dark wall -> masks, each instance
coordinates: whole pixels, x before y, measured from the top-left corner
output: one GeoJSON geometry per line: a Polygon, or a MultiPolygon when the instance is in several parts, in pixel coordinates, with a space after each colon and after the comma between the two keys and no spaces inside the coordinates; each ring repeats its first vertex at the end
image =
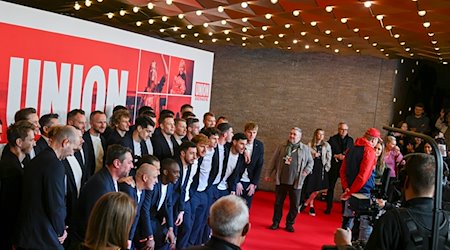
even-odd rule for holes
{"type": "MultiPolygon", "coordinates": [[[[259,124],[259,131],[258,138],[265,143],[265,166],[270,161],[274,148],[287,139],[290,127],[297,126],[303,129],[302,141],[306,143],[312,138],[313,131],[319,127],[324,129],[326,138],[337,132],[337,124],[341,121],[346,121],[349,125],[351,135],[355,138],[361,136],[368,127],[376,127],[380,128],[391,123],[392,117],[393,79],[397,61],[361,56],[346,57],[319,53],[293,53],[276,50],[253,50],[230,47],[205,48],[215,52],[212,94],[211,101],[211,110],[216,116],[223,115],[228,117],[235,131],[242,131],[246,121],[253,120],[259,124]]],[[[260,187],[270,188],[273,186],[261,183],[260,187]]]]}

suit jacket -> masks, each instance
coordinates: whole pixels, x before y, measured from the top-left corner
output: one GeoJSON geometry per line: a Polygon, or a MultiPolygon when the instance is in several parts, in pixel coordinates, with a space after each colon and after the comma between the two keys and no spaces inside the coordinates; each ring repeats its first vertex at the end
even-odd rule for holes
{"type": "Polygon", "coordinates": [[[156,183],[152,192],[146,192],[145,194],[144,203],[141,209],[141,215],[139,224],[141,236],[140,234],[139,237],[141,239],[154,234],[154,228],[145,225],[151,225],[151,221],[162,221],[162,217],[166,219],[166,224],[167,228],[174,226],[172,197],[173,191],[173,183],[168,183],[166,196],[160,210],[157,210],[159,201],[161,197],[162,193],[162,185],[161,178],[159,178],[158,183],[156,183]]]}
{"type": "Polygon", "coordinates": [[[354,143],[353,138],[348,135],[347,135],[343,138],[341,138],[339,134],[337,134],[329,138],[328,144],[329,143],[330,144],[332,153],[331,167],[339,169],[342,164],[341,160],[336,161],[333,156],[336,154],[345,154],[347,150],[348,149],[352,148],[354,143]]]}
{"type": "Polygon", "coordinates": [[[97,200],[103,195],[110,192],[116,192],[114,182],[108,168],[104,167],[90,178],[81,189],[78,201],[77,209],[74,215],[73,226],[73,234],[76,239],[82,242],[84,239],[88,221],[90,214],[97,200]]]}
{"type": "MultiPolygon", "coordinates": [[[[64,159],[62,162],[65,168],[66,180],[66,207],[67,213],[66,220],[66,225],[72,226],[71,220],[75,210],[77,208],[78,198],[78,191],[76,185],[74,174],[71,166],[68,160],[64,159]]],[[[82,171],[81,184],[81,188],[86,183],[89,175],[88,171],[85,164],[83,164],[81,157],[81,153],[76,151],[74,155],[80,165],[82,171]]]]}
{"type": "MultiPolygon", "coordinates": [[[[118,185],[120,192],[124,192],[130,196],[136,203],[137,207],[136,217],[131,227],[129,239],[133,241],[134,237],[139,220],[140,216],[140,212],[145,199],[145,193],[147,192],[146,190],[142,190],[142,192],[140,196],[140,200],[138,203],[138,199],[137,188],[133,187],[125,183],[119,183],[118,185]]],[[[134,176],[133,179],[135,179],[134,176]]]]}
{"type": "MultiPolygon", "coordinates": [[[[244,173],[243,172],[245,161],[243,154],[239,154],[237,163],[230,176],[226,180],[229,192],[230,191],[236,191],[236,186],[240,179],[240,173],[244,173]]],[[[222,181],[226,172],[229,156],[231,152],[231,144],[226,144],[225,147],[225,151],[223,167],[221,175],[221,181],[222,181]]]]}
{"type": "MultiPolygon", "coordinates": [[[[83,147],[83,151],[86,159],[89,159],[84,163],[86,164],[86,168],[89,174],[88,177],[94,175],[96,167],[96,160],[92,139],[88,130],[83,135],[83,141],[84,139],[83,147]]],[[[103,163],[105,162],[107,146],[106,140],[104,136],[100,135],[102,146],[104,153],[103,159],[103,163]]]]}
{"type": "Polygon", "coordinates": [[[19,208],[21,207],[22,185],[23,169],[19,160],[10,150],[6,151],[3,151],[3,158],[0,162],[0,236],[0,249],[11,249],[13,243],[14,234],[17,229],[17,223],[19,208]]]}
{"type": "Polygon", "coordinates": [[[190,174],[191,170],[191,166],[189,163],[186,173],[184,173],[184,169],[180,157],[176,157],[176,159],[175,159],[180,167],[180,177],[174,185],[174,192],[172,198],[173,203],[174,207],[174,216],[178,214],[180,211],[184,211],[184,208],[185,202],[184,202],[186,194],[186,189],[190,174]],[[186,174],[185,180],[183,183],[182,176],[186,174]]]}
{"type": "Polygon", "coordinates": [[[187,250],[238,250],[242,249],[240,247],[213,236],[212,236],[210,240],[203,245],[197,246],[193,246],[186,249],[187,250]]]}
{"type": "Polygon", "coordinates": [[[35,154],[36,156],[41,152],[45,150],[45,149],[49,147],[48,143],[47,142],[44,138],[43,136],[39,136],[41,137],[36,141],[36,145],[34,147],[35,154]]]}
{"type": "MultiPolygon", "coordinates": [[[[212,160],[211,170],[210,171],[207,186],[205,190],[208,190],[212,185],[219,171],[219,154],[218,149],[216,146],[215,151],[212,160]]],[[[193,178],[190,189],[190,194],[192,194],[197,191],[197,189],[199,185],[200,175],[201,171],[200,171],[203,160],[203,158],[199,158],[198,161],[198,166],[197,171],[193,178]]]]}
{"type": "Polygon", "coordinates": [[[173,150],[174,154],[172,155],[168,144],[162,132],[161,132],[157,134],[153,134],[152,138],[151,139],[153,147],[154,152],[154,156],[155,156],[161,161],[166,158],[173,158],[175,154],[176,156],[177,154],[178,148],[178,144],[176,140],[173,135],[170,138],[173,145],[173,150]]]}
{"type": "Polygon", "coordinates": [[[121,144],[121,142],[123,139],[123,137],[118,133],[116,129],[113,129],[109,134],[106,140],[106,144],[107,146],[106,148],[111,145],[116,144],[121,144]]]}
{"type": "MultiPolygon", "coordinates": [[[[124,136],[122,141],[121,141],[120,145],[130,148],[132,150],[132,154],[134,159],[135,164],[140,157],[135,155],[134,141],[133,143],[132,133],[129,133],[124,136]]],[[[140,142],[141,150],[141,155],[148,155],[148,149],[146,144],[144,140],[140,142]]]]}
{"type": "Polygon", "coordinates": [[[53,149],[48,147],[32,160],[24,169],[22,200],[22,204],[20,214],[20,228],[18,238],[18,246],[21,248],[46,249],[63,249],[63,247],[59,242],[58,237],[64,233],[66,212],[64,197],[65,189],[64,181],[65,171],[63,164],[57,157],[53,149]]]}
{"type": "Polygon", "coordinates": [[[245,170],[247,170],[249,180],[250,178],[250,184],[258,185],[260,177],[264,162],[264,144],[260,141],[256,139],[255,139],[253,144],[253,149],[251,157],[251,160],[249,164],[244,163],[244,169],[243,167],[239,173],[238,179],[238,183],[242,177],[243,173],[244,175],[245,170]]]}

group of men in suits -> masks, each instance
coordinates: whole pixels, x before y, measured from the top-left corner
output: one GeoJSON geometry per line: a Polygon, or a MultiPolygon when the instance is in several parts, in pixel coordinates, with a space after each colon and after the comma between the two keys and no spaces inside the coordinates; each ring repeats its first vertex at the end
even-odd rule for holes
{"type": "Polygon", "coordinates": [[[96,201],[103,195],[109,192],[123,191],[135,200],[139,211],[133,224],[129,239],[129,249],[180,249],[204,243],[210,238],[211,231],[207,224],[209,206],[223,195],[234,194],[243,197],[249,207],[258,183],[264,159],[264,146],[256,137],[258,130],[257,124],[250,122],[245,125],[244,132],[234,134],[232,126],[227,122],[216,124],[214,115],[210,112],[204,114],[204,127],[199,134],[199,119],[194,116],[192,105],[183,105],[180,118],[169,110],[163,110],[156,116],[151,107],[141,107],[132,127],[130,122],[131,116],[126,107],[120,106],[115,107],[108,127],[106,113],[94,110],[89,116],[89,130],[85,112],[76,108],[67,114],[67,126],[59,125],[58,114],[45,114],[39,119],[34,108],[25,108],[17,112],[15,122],[7,130],[8,143],[3,152],[0,164],[0,231],[4,236],[0,242],[1,249],[10,249],[14,246],[19,249],[39,248],[44,249],[77,249],[83,241],[90,213],[96,201]]]}

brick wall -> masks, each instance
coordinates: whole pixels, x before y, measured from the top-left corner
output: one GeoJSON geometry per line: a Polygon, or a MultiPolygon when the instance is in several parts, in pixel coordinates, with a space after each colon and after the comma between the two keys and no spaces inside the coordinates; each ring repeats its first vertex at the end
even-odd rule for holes
{"type": "MultiPolygon", "coordinates": [[[[302,128],[303,134],[302,142],[307,143],[312,137],[313,131],[319,127],[324,129],[326,138],[336,133],[338,121],[345,121],[349,124],[350,134],[355,138],[361,136],[368,127],[375,127],[380,128],[391,123],[392,117],[392,97],[394,73],[397,61],[361,56],[345,57],[319,53],[293,53],[269,49],[254,50],[229,47],[205,47],[215,53],[212,94],[211,99],[211,110],[216,116],[223,115],[229,118],[230,122],[234,127],[235,131],[242,131],[246,121],[253,120],[259,124],[259,131],[258,138],[265,143],[265,166],[270,160],[275,146],[287,139],[289,129],[294,126],[302,128]]],[[[261,182],[260,189],[273,189],[273,184],[261,182]]]]}

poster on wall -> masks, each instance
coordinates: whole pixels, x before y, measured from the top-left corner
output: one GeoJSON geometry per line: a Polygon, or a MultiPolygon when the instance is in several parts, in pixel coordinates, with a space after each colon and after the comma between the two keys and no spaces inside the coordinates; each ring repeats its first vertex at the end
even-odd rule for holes
{"type": "Polygon", "coordinates": [[[213,60],[213,53],[161,40],[90,22],[0,1],[0,34],[4,35],[0,49],[0,119],[2,123],[0,142],[5,143],[7,125],[13,123],[14,113],[23,107],[35,107],[39,116],[48,113],[58,113],[63,124],[67,112],[76,108],[82,108],[87,114],[95,110],[103,110],[110,116],[115,105],[126,105],[134,117],[138,108],[144,105],[152,106],[156,113],[163,109],[170,109],[177,113],[183,104],[191,104],[198,118],[209,110],[213,60]]]}

